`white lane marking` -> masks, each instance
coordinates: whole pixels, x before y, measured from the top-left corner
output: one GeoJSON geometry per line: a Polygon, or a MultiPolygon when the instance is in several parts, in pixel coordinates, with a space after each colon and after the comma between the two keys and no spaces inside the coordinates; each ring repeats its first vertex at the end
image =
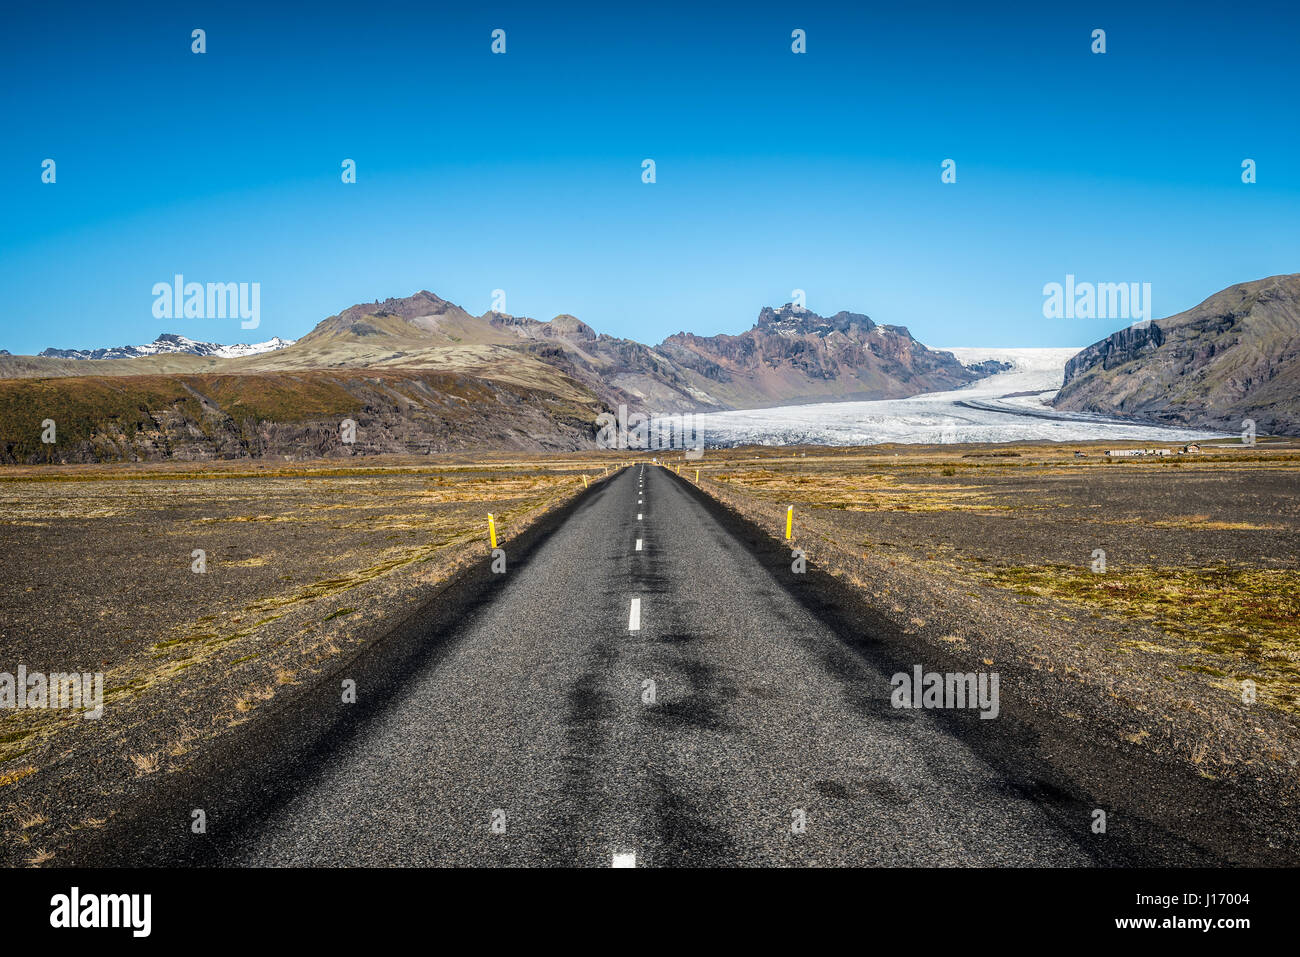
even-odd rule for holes
{"type": "Polygon", "coordinates": [[[642,520],[642,514],[644,513],[638,513],[637,515],[637,519],[638,521],[642,520]]]}
{"type": "Polygon", "coordinates": [[[638,503],[639,504],[643,504],[643,500],[639,498],[638,503]]]}
{"type": "Polygon", "coordinates": [[[640,598],[633,598],[631,601],[628,626],[628,631],[639,631],[641,626],[641,602],[640,598]]]}
{"type": "Polygon", "coordinates": [[[643,539],[637,539],[635,543],[635,550],[638,551],[642,550],[643,543],[643,539]]]}
{"type": "Polygon", "coordinates": [[[636,857],[635,852],[616,852],[613,854],[611,867],[616,868],[636,868],[636,857]]]}

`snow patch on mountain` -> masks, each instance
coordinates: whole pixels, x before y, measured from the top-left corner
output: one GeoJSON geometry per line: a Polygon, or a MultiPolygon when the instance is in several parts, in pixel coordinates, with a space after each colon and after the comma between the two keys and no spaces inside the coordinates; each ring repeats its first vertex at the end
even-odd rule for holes
{"type": "Polygon", "coordinates": [[[176,334],[162,333],[151,343],[138,346],[125,346],[87,350],[63,349],[48,348],[40,353],[40,357],[86,360],[136,358],[164,354],[185,354],[221,358],[232,358],[276,351],[293,345],[296,340],[286,340],[276,337],[260,343],[223,345],[198,341],[176,334]]]}

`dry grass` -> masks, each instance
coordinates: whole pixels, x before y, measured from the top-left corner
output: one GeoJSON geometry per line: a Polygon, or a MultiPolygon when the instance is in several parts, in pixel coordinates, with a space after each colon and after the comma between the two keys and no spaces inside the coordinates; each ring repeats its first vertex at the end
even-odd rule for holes
{"type": "Polygon", "coordinates": [[[1118,617],[1151,623],[1172,640],[1164,643],[1141,641],[1142,650],[1170,657],[1180,669],[1210,676],[1216,686],[1231,690],[1248,678],[1257,684],[1259,700],[1300,715],[1297,699],[1300,691],[1300,570],[1245,567],[1185,568],[1177,566],[1128,567],[1096,575],[1079,567],[1036,565],[993,568],[978,572],[994,584],[1023,594],[1056,599],[1118,617]]]}
{"type": "Polygon", "coordinates": [[[26,858],[26,863],[32,866],[39,866],[51,860],[56,856],[52,853],[44,849],[36,849],[30,857],[26,858]]]}
{"type": "Polygon", "coordinates": [[[36,772],[36,768],[32,766],[27,766],[7,772],[0,773],[0,787],[8,786],[36,772]]]}
{"type": "Polygon", "coordinates": [[[168,748],[168,754],[174,757],[180,757],[190,752],[192,743],[201,737],[200,733],[194,728],[184,725],[180,730],[177,737],[168,748]]]}
{"type": "Polygon", "coordinates": [[[935,484],[904,480],[904,476],[874,471],[820,469],[816,474],[802,474],[794,468],[788,470],[762,469],[729,470],[712,477],[739,490],[757,494],[770,500],[799,505],[809,505],[817,508],[853,511],[988,511],[1018,507],[1014,502],[1000,503],[990,493],[975,486],[951,483],[935,484]]]}
{"type": "Polygon", "coordinates": [[[154,773],[159,769],[160,763],[159,755],[155,753],[151,754],[135,754],[130,756],[129,760],[134,766],[136,770],[136,776],[143,776],[154,773]]]}
{"type": "Polygon", "coordinates": [[[19,827],[23,830],[27,830],[48,823],[48,817],[42,812],[33,812],[28,809],[19,809],[18,820],[19,827]]]}

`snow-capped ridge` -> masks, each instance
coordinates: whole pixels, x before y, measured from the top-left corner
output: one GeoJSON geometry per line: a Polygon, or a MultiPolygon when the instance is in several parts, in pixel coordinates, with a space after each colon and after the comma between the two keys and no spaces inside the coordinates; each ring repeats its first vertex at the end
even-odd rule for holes
{"type": "Polygon", "coordinates": [[[162,332],[152,343],[136,346],[124,346],[86,350],[48,348],[40,353],[40,357],[85,360],[114,359],[127,359],[166,354],[185,354],[221,358],[233,358],[277,351],[292,345],[297,340],[286,340],[277,336],[260,343],[226,345],[197,341],[182,335],[162,332]]]}

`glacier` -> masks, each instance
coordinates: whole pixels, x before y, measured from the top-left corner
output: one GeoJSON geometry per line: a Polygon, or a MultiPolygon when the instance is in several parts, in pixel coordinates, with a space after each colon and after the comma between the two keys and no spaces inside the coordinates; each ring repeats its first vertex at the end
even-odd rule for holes
{"type": "Polygon", "coordinates": [[[1080,350],[1073,348],[995,348],[963,347],[946,349],[966,366],[993,359],[1012,367],[957,390],[921,394],[903,399],[829,402],[696,414],[695,426],[703,435],[706,447],[726,447],[745,444],[770,445],[806,444],[840,446],[892,443],[909,444],[988,443],[1044,440],[1060,442],[1107,439],[1119,442],[1186,442],[1225,437],[1224,433],[1126,422],[1096,415],[1056,412],[1049,404],[1063,383],[1065,362],[1080,350]]]}

